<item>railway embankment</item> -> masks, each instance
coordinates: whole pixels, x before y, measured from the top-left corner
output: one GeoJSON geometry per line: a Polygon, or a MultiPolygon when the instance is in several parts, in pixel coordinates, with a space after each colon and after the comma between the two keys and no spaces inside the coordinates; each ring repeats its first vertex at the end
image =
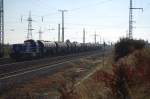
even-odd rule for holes
{"type": "Polygon", "coordinates": [[[17,86],[13,88],[6,93],[2,95],[2,98],[14,98],[25,99],[33,97],[36,99],[40,97],[53,99],[62,98],[66,98],[70,99],[76,94],[75,90],[77,87],[78,86],[92,75],[98,68],[102,68],[103,59],[101,54],[94,54],[96,55],[91,55],[87,57],[83,58],[79,58],[78,60],[64,64],[69,66],[66,67],[68,68],[64,68],[60,70],[53,74],[49,75],[42,77],[44,76],[39,77],[35,77],[31,82],[20,86],[17,86]]]}
{"type": "Polygon", "coordinates": [[[45,99],[43,98],[56,99],[111,99],[142,99],[144,98],[149,99],[150,97],[150,90],[149,92],[150,86],[150,66],[150,49],[144,47],[144,43],[140,41],[136,40],[135,41],[130,39],[123,39],[123,41],[121,40],[115,45],[115,49],[114,50],[111,54],[107,55],[107,57],[103,58],[102,55],[97,55],[93,57],[82,58],[77,61],[73,62],[71,62],[68,64],[70,68],[65,68],[56,73],[55,74],[46,76],[43,78],[38,77],[32,80],[32,82],[21,86],[19,86],[13,89],[6,94],[5,93],[2,97],[10,98],[9,96],[16,98],[26,99],[29,98],[36,98],[34,99],[40,98],[45,99]]]}
{"type": "Polygon", "coordinates": [[[79,95],[81,98],[82,99],[99,99],[97,98],[104,99],[149,99],[150,97],[150,90],[149,92],[150,86],[150,49],[144,46],[144,45],[143,41],[139,40],[123,39],[122,39],[115,45],[114,54],[114,56],[112,58],[113,62],[105,67],[108,69],[102,69],[102,68],[98,70],[90,77],[81,84],[83,85],[78,86],[78,92],[80,91],[79,95]]]}

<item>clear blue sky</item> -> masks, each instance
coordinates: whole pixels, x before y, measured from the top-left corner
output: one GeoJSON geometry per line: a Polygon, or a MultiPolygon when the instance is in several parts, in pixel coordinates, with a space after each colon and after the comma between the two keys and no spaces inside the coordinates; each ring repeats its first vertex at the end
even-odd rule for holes
{"type": "MultiPolygon", "coordinates": [[[[33,20],[33,28],[35,29],[33,32],[33,39],[38,39],[38,32],[40,27],[42,28],[43,32],[42,38],[45,40],[57,40],[58,28],[58,23],[61,23],[61,13],[57,11],[59,10],[57,9],[64,9],[69,11],[65,13],[65,39],[70,39],[71,41],[75,41],[82,42],[82,32],[84,27],[86,30],[86,42],[94,42],[94,36],[93,36],[95,32],[99,35],[97,38],[98,42],[100,38],[101,35],[101,38],[106,40],[107,41],[113,41],[113,42],[117,40],[121,37],[125,36],[128,31],[129,1],[130,0],[4,0],[5,12],[5,42],[8,43],[19,43],[23,42],[26,38],[27,34],[27,30],[28,22],[26,21],[28,17],[29,13],[29,11],[31,11],[33,20]],[[50,25],[50,28],[55,28],[55,30],[48,31],[50,25]],[[43,22],[42,23],[41,16],[45,17],[43,22]],[[21,24],[21,15],[23,16],[23,20],[21,24]]],[[[134,30],[133,34],[134,38],[141,38],[150,41],[150,6],[150,1],[148,0],[133,0],[134,3],[134,7],[141,7],[145,8],[143,14],[142,12],[138,10],[134,11],[135,16],[134,19],[136,21],[134,24],[134,30]]]]}

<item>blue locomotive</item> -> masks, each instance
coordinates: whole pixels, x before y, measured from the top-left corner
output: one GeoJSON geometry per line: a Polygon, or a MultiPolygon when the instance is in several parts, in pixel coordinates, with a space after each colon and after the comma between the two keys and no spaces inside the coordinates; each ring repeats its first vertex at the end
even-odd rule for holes
{"type": "Polygon", "coordinates": [[[13,59],[32,59],[42,57],[53,56],[67,54],[73,53],[77,53],[87,51],[89,51],[101,49],[101,45],[99,44],[85,43],[81,43],[73,42],[73,43],[68,40],[65,42],[53,42],[49,41],[39,40],[36,41],[31,39],[32,40],[27,40],[22,44],[14,44],[11,46],[11,50],[10,57],[13,59]]]}

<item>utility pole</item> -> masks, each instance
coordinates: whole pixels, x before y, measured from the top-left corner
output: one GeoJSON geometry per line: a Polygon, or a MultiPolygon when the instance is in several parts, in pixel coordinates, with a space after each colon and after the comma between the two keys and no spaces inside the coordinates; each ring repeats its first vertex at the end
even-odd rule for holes
{"type": "Polygon", "coordinates": [[[83,30],[83,43],[85,43],[85,27],[83,30]]]}
{"type": "Polygon", "coordinates": [[[100,45],[101,43],[101,35],[100,37],[100,45]]]}
{"type": "Polygon", "coordinates": [[[98,34],[97,36],[96,32],[96,30],[94,36],[94,41],[96,45],[97,39],[98,34]]]}
{"type": "Polygon", "coordinates": [[[58,24],[58,42],[60,42],[60,24],[58,24]]]}
{"type": "Polygon", "coordinates": [[[102,63],[103,61],[103,68],[105,64],[105,48],[106,44],[103,38],[103,58],[102,63]]]}
{"type": "Polygon", "coordinates": [[[55,30],[55,28],[51,28],[49,24],[49,29],[48,29],[51,34],[51,30],[55,30]]]}
{"type": "Polygon", "coordinates": [[[138,10],[136,9],[141,10],[143,11],[143,8],[134,8],[133,5],[133,1],[131,0],[130,1],[129,14],[129,38],[132,39],[133,37],[133,18],[134,14],[133,16],[133,10],[138,10]]]}
{"type": "MultiPolygon", "coordinates": [[[[49,29],[48,29],[51,34],[51,31],[55,30],[55,28],[51,28],[49,24],[49,29]]],[[[54,39],[53,38],[53,40],[54,40],[54,39]]]]}
{"type": "Polygon", "coordinates": [[[30,39],[32,39],[32,31],[35,29],[32,29],[32,21],[33,21],[31,16],[31,12],[29,12],[29,16],[27,22],[28,20],[28,32],[27,37],[28,41],[30,39]]]}
{"type": "Polygon", "coordinates": [[[41,29],[41,26],[38,33],[39,33],[39,40],[42,40],[42,33],[43,33],[41,29]]]}
{"type": "Polygon", "coordinates": [[[57,10],[60,11],[62,14],[62,42],[64,42],[64,12],[67,12],[67,10],[57,10]]]}
{"type": "Polygon", "coordinates": [[[4,4],[3,0],[0,0],[0,57],[3,57],[4,53],[4,4]]]}
{"type": "Polygon", "coordinates": [[[97,41],[97,36],[100,36],[96,34],[96,30],[94,35],[92,35],[94,38],[94,42],[96,45],[97,41]]]}

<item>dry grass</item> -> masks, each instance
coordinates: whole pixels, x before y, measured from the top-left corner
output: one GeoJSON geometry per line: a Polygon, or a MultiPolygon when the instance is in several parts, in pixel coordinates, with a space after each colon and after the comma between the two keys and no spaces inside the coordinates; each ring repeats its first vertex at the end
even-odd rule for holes
{"type": "Polygon", "coordinates": [[[66,70],[62,70],[55,74],[44,78],[37,78],[32,81],[33,82],[19,87],[12,90],[8,93],[3,96],[2,99],[56,99],[150,99],[150,78],[149,80],[150,74],[150,51],[149,49],[145,49],[143,50],[135,51],[134,53],[119,60],[119,62],[115,63],[113,61],[113,55],[108,56],[110,57],[105,58],[105,64],[103,67],[102,63],[102,59],[101,57],[91,58],[91,57],[84,59],[80,59],[80,62],[70,63],[69,64],[71,68],[70,68],[66,70]],[[75,86],[77,82],[78,82],[85,77],[88,73],[92,73],[92,75],[88,77],[88,78],[84,80],[77,86],[75,86]]]}
{"type": "Polygon", "coordinates": [[[150,99],[150,49],[145,49],[141,50],[138,50],[128,56],[125,57],[121,59],[115,64],[111,61],[110,56],[108,59],[107,57],[107,62],[104,67],[101,68],[88,79],[81,84],[81,85],[76,88],[78,91],[81,98],[79,99],[150,99]]]}
{"type": "Polygon", "coordinates": [[[78,91],[76,92],[80,92],[77,94],[81,97],[79,98],[77,99],[113,99],[111,97],[111,93],[109,92],[111,92],[109,88],[105,87],[103,82],[96,82],[94,79],[90,78],[88,79],[78,86],[77,86],[76,90],[78,91]]]}
{"type": "Polygon", "coordinates": [[[112,55],[110,58],[110,56],[106,58],[105,59],[105,66],[103,66],[102,61],[102,57],[100,60],[96,60],[100,62],[97,65],[96,71],[94,72],[93,73],[89,78],[83,81],[80,85],[75,88],[75,89],[78,93],[77,94],[79,95],[78,99],[112,99],[112,94],[110,88],[106,87],[105,88],[105,83],[103,82],[96,81],[98,80],[95,78],[95,76],[97,73],[97,71],[101,70],[107,72],[109,72],[109,74],[112,69],[112,55]],[[101,63],[100,61],[101,59],[101,63]]]}
{"type": "Polygon", "coordinates": [[[63,69],[61,70],[57,73],[53,75],[41,78],[35,78],[32,82],[18,87],[11,90],[7,93],[2,96],[1,98],[4,99],[39,99],[48,99],[46,98],[53,99],[79,99],[77,92],[75,89],[74,85],[81,79],[86,75],[93,70],[94,70],[94,68],[98,66],[101,61],[99,61],[99,57],[96,58],[91,57],[84,59],[80,59],[80,61],[73,63],[69,63],[70,67],[69,69],[63,69]]]}
{"type": "Polygon", "coordinates": [[[115,64],[114,64],[112,69],[110,70],[113,72],[110,72],[102,70],[96,71],[98,72],[94,74],[94,78],[92,79],[96,79],[96,81],[100,83],[103,82],[105,83],[104,86],[110,89],[112,93],[112,96],[116,99],[149,99],[150,95],[150,74],[150,50],[148,49],[142,49],[144,50],[140,50],[136,51],[132,54],[121,59],[115,64]]]}

